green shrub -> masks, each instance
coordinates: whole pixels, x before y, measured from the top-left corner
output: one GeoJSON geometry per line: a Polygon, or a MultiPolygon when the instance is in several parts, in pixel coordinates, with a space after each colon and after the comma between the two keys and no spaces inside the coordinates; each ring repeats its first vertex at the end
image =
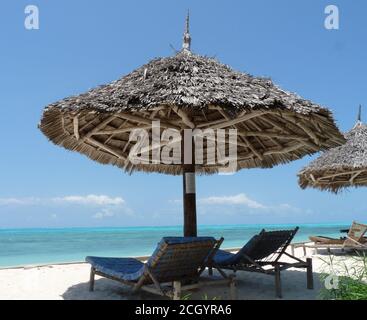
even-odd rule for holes
{"type": "Polygon", "coordinates": [[[348,277],[343,276],[339,276],[338,287],[337,289],[329,289],[323,288],[320,293],[320,298],[327,300],[367,300],[367,285],[365,282],[348,277]]]}
{"type": "Polygon", "coordinates": [[[333,256],[331,256],[327,259],[322,259],[324,263],[324,270],[320,277],[323,284],[330,275],[337,276],[337,284],[335,288],[328,289],[324,286],[320,292],[320,299],[337,300],[367,300],[367,256],[364,254],[360,254],[353,257],[349,257],[348,260],[338,260],[333,256]]]}

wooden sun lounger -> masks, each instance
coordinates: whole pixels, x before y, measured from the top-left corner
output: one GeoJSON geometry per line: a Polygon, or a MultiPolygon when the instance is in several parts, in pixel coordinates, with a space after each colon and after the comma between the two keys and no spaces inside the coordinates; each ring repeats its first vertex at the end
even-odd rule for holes
{"type": "Polygon", "coordinates": [[[306,244],[305,247],[312,248],[318,253],[318,249],[327,249],[328,252],[331,252],[331,249],[340,249],[343,251],[354,251],[367,250],[367,244],[366,239],[364,236],[367,231],[367,225],[363,224],[353,221],[352,225],[347,235],[344,239],[338,239],[319,236],[310,236],[309,238],[314,244],[306,244]]]}
{"type": "Polygon", "coordinates": [[[217,269],[220,274],[224,273],[223,269],[225,270],[257,272],[275,276],[275,284],[276,296],[282,298],[281,287],[281,280],[280,275],[281,271],[291,268],[306,268],[307,272],[307,289],[313,289],[312,259],[308,258],[304,261],[285,251],[298,230],[298,227],[293,230],[275,231],[268,231],[263,230],[257,235],[250,239],[246,245],[239,251],[235,254],[219,250],[209,263],[209,267],[217,269]],[[287,262],[281,261],[282,255],[290,257],[293,262],[287,262]]]}
{"type": "Polygon", "coordinates": [[[222,284],[228,285],[230,289],[229,292],[231,300],[236,298],[236,290],[234,276],[212,277],[214,276],[204,277],[200,276],[205,269],[205,263],[208,258],[210,259],[218,250],[223,238],[218,241],[211,237],[166,237],[161,240],[153,254],[145,264],[135,258],[114,258],[86,257],[86,261],[91,264],[90,287],[90,291],[94,291],[94,279],[96,274],[122,283],[131,286],[135,292],[140,289],[145,291],[163,296],[167,296],[177,301],[182,297],[180,292],[206,286],[222,284]]]}

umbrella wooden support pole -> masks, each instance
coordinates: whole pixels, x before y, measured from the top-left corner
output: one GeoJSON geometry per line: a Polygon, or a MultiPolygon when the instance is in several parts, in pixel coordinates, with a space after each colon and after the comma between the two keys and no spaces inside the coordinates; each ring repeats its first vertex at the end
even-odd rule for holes
{"type": "Polygon", "coordinates": [[[195,150],[193,138],[191,130],[185,130],[182,133],[182,155],[183,165],[182,163],[183,171],[183,200],[184,222],[184,237],[197,237],[197,228],[196,205],[196,193],[195,170],[195,150]]]}
{"type": "Polygon", "coordinates": [[[183,165],[183,199],[184,221],[184,237],[197,237],[196,203],[195,180],[195,165],[183,165]]]}

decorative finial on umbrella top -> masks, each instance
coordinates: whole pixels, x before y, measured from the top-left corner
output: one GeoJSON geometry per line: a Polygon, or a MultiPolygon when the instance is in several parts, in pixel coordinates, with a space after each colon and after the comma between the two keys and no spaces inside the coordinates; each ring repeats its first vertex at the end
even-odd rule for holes
{"type": "Polygon", "coordinates": [[[188,11],[186,19],[185,32],[184,31],[183,42],[182,49],[185,51],[190,51],[191,47],[191,37],[189,31],[189,11],[188,11]]]}
{"type": "Polygon", "coordinates": [[[357,120],[355,127],[362,125],[362,105],[359,105],[359,109],[358,113],[357,120]]]}

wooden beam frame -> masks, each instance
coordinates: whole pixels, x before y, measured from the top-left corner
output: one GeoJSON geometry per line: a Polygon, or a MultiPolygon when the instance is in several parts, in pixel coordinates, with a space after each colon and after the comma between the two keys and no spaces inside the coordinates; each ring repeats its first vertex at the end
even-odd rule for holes
{"type": "Polygon", "coordinates": [[[272,131],[261,131],[263,132],[257,131],[250,131],[240,130],[239,133],[242,136],[246,136],[246,137],[250,136],[272,138],[277,138],[281,139],[292,140],[306,141],[309,139],[306,137],[304,137],[296,135],[283,135],[279,133],[272,131]]]}
{"type": "MultiPolygon", "coordinates": [[[[256,156],[261,160],[263,160],[263,155],[253,147],[249,140],[239,134],[238,135],[239,130],[237,124],[233,124],[231,127],[237,130],[237,134],[240,140],[242,140],[245,147],[246,147],[253,152],[252,153],[256,156]]],[[[215,110],[216,110],[228,121],[230,121],[230,118],[226,112],[220,108],[216,107],[215,110]]],[[[259,143],[263,146],[260,140],[259,143]]],[[[251,121],[251,119],[248,119],[248,121],[251,121]]],[[[240,124],[244,125],[243,122],[240,124]]],[[[237,144],[239,143],[237,140],[237,144]]]]}
{"type": "Polygon", "coordinates": [[[350,179],[351,180],[349,180],[352,185],[354,181],[363,171],[359,171],[359,172],[354,173],[350,179]]]}
{"type": "Polygon", "coordinates": [[[97,132],[101,129],[103,128],[113,120],[115,119],[115,115],[111,115],[101,122],[91,130],[85,135],[80,139],[83,141],[84,141],[90,138],[93,134],[97,132]]]}
{"type": "Polygon", "coordinates": [[[299,143],[299,144],[285,146],[284,148],[275,148],[271,150],[264,152],[264,155],[281,154],[291,152],[303,147],[303,144],[299,143]]]}
{"type": "Polygon", "coordinates": [[[134,127],[130,127],[114,129],[101,131],[96,132],[91,135],[111,135],[125,133],[133,131],[131,130],[141,129],[145,130],[147,129],[151,129],[151,126],[146,126],[138,127],[140,126],[136,126],[134,127]]]}
{"type": "Polygon", "coordinates": [[[316,145],[320,145],[320,141],[316,134],[312,131],[312,129],[307,126],[302,120],[303,119],[298,118],[295,116],[287,114],[284,114],[283,117],[292,123],[297,126],[301,129],[314,141],[316,145]]]}
{"type": "Polygon", "coordinates": [[[172,107],[172,109],[182,120],[182,122],[190,128],[193,129],[195,128],[195,124],[191,121],[187,114],[184,110],[180,109],[177,107],[172,107]]]}
{"type": "Polygon", "coordinates": [[[75,115],[73,119],[73,127],[74,135],[77,141],[78,140],[80,139],[79,128],[79,120],[78,115],[75,115]]]}
{"type": "Polygon", "coordinates": [[[181,128],[174,124],[167,121],[163,121],[159,119],[150,119],[135,115],[125,113],[119,112],[121,113],[116,113],[115,116],[116,117],[139,123],[141,123],[151,125],[152,123],[152,121],[160,121],[160,125],[163,127],[172,129],[181,130],[181,128]]]}
{"type": "Polygon", "coordinates": [[[355,171],[346,172],[342,172],[331,174],[317,178],[318,182],[324,182],[321,180],[323,180],[339,176],[348,175],[352,175],[358,172],[360,173],[363,171],[359,170],[355,170],[355,171]]]}
{"type": "Polygon", "coordinates": [[[117,157],[118,158],[126,161],[127,158],[122,154],[116,151],[110,147],[92,138],[86,138],[86,141],[91,143],[100,148],[117,157]]]}
{"type": "Polygon", "coordinates": [[[253,111],[255,112],[248,113],[231,120],[225,120],[221,119],[213,121],[207,123],[203,123],[196,126],[198,128],[204,128],[219,129],[231,126],[244,121],[251,119],[270,113],[270,111],[253,111]]]}

